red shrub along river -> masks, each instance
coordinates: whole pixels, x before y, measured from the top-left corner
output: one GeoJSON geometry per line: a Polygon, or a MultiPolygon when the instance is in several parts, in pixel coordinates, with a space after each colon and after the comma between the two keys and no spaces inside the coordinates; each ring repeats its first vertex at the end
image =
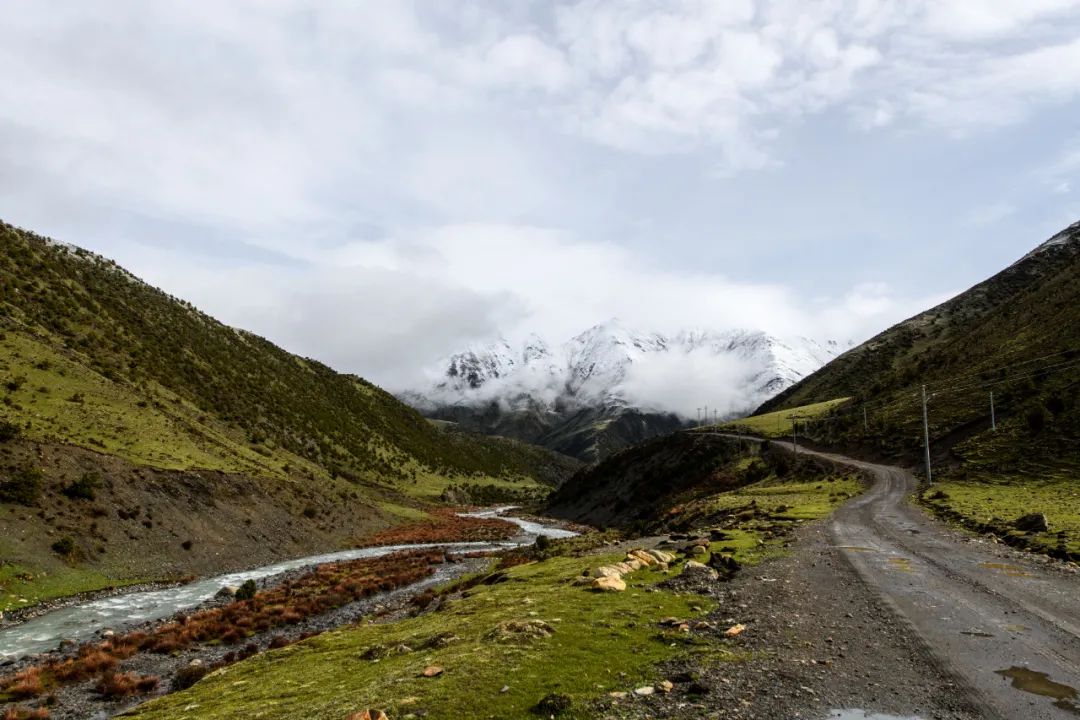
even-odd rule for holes
{"type": "MultiPolygon", "coordinates": [[[[356,559],[381,557],[395,552],[437,547],[450,550],[491,551],[530,544],[540,535],[563,539],[577,534],[571,531],[501,514],[511,507],[501,507],[465,514],[470,517],[497,518],[519,525],[521,533],[511,540],[494,542],[431,543],[393,545],[348,550],[294,559],[248,570],[201,579],[188,584],[162,589],[123,593],[57,609],[0,630],[0,659],[12,659],[53,649],[62,641],[68,640],[77,642],[91,637],[105,629],[117,630],[151,621],[164,619],[202,604],[211,599],[223,586],[238,586],[248,579],[258,580],[301,568],[356,559]]],[[[429,584],[440,579],[437,573],[423,582],[429,584]]]]}

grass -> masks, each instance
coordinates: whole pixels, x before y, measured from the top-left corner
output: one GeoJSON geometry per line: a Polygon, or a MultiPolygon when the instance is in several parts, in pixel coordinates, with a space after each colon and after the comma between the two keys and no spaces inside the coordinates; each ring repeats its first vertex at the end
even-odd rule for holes
{"type": "Polygon", "coordinates": [[[822,518],[829,514],[843,501],[861,492],[862,487],[857,477],[851,475],[830,476],[819,481],[788,483],[777,482],[774,478],[767,479],[741,489],[712,496],[700,501],[702,510],[713,513],[740,508],[752,503],[760,510],[777,518],[806,521],[822,518]]]}
{"type": "MultiPolygon", "coordinates": [[[[584,569],[621,560],[623,553],[571,557],[563,555],[506,569],[504,581],[494,584],[457,581],[457,586],[471,588],[436,611],[393,623],[345,628],[217,671],[186,691],[151,701],[129,714],[143,720],[181,720],[208,717],[228,719],[297,717],[339,719],[367,707],[383,709],[392,717],[531,717],[536,703],[551,692],[571,697],[572,709],[559,717],[591,717],[585,705],[611,691],[626,691],[658,681],[656,664],[688,653],[707,663],[733,661],[740,657],[725,642],[711,643],[662,629],[657,622],[664,617],[695,618],[714,608],[710,600],[696,595],[680,595],[656,586],[668,576],[650,568],[629,575],[626,593],[595,594],[571,583],[584,569]],[[517,640],[493,639],[502,623],[542,619],[555,630],[549,637],[517,640]],[[434,665],[445,669],[439,677],[423,678],[423,669],[434,665]]],[[[848,497],[862,490],[857,478],[845,475],[814,482],[781,483],[773,479],[698,500],[701,520],[753,503],[771,515],[766,524],[757,518],[725,530],[727,537],[709,545],[709,553],[733,553],[742,565],[755,565],[784,551],[782,536],[771,532],[777,525],[821,518],[848,497]]],[[[561,541],[561,552],[580,551],[596,544],[597,536],[561,541]]]]}
{"type": "Polygon", "coordinates": [[[21,385],[16,390],[5,389],[6,402],[0,406],[0,418],[18,423],[27,437],[40,440],[57,440],[121,457],[134,463],[165,469],[203,469],[251,473],[281,478],[283,464],[304,465],[302,459],[280,451],[263,455],[244,442],[238,433],[231,434],[209,421],[200,421],[198,411],[162,387],[151,384],[145,393],[105,378],[40,341],[22,333],[7,333],[0,343],[0,373],[9,378],[22,378],[21,385]]]}
{"type": "MultiPolygon", "coordinates": [[[[661,617],[696,617],[711,609],[708,600],[650,589],[665,576],[651,569],[632,574],[626,593],[597,594],[570,584],[583,568],[621,559],[622,554],[581,558],[559,557],[506,570],[508,580],[492,586],[478,586],[434,612],[391,624],[362,626],[333,632],[216,672],[189,690],[148,703],[130,714],[142,719],[228,718],[341,718],[364,707],[385,708],[392,718],[428,712],[438,717],[526,717],[541,698],[553,692],[571,696],[575,708],[607,691],[626,690],[660,679],[653,675],[654,665],[686,649],[678,636],[657,626],[661,617]],[[550,637],[504,641],[491,639],[502,623],[542,619],[555,629],[550,637]],[[445,672],[436,678],[421,677],[425,666],[441,666],[445,672]]],[[[572,710],[560,717],[584,717],[572,710]]]]}
{"type": "Polygon", "coordinates": [[[531,477],[520,475],[513,475],[496,477],[481,475],[460,476],[454,477],[432,472],[418,465],[412,465],[413,479],[396,486],[399,490],[408,495],[422,500],[439,501],[445,490],[464,481],[479,483],[513,491],[528,491],[545,492],[550,490],[550,486],[542,484],[531,477]]]}
{"type": "Polygon", "coordinates": [[[1027,546],[1040,551],[1047,552],[1062,549],[1071,554],[1080,555],[1080,481],[1075,477],[1054,476],[1039,478],[1020,476],[1001,476],[991,480],[971,480],[938,482],[923,494],[924,503],[941,514],[957,519],[965,520],[968,525],[980,527],[1004,536],[1011,532],[1027,546]],[[1049,532],[1023,535],[1008,527],[1018,516],[1031,513],[1044,513],[1048,519],[1049,532]]]}
{"type": "Polygon", "coordinates": [[[706,428],[713,431],[717,430],[748,433],[758,436],[770,438],[791,437],[793,424],[792,415],[796,415],[801,419],[814,419],[822,416],[838,406],[849,401],[849,397],[844,397],[794,408],[782,410],[735,420],[706,428]]]}
{"type": "Polygon", "coordinates": [[[74,567],[66,568],[61,572],[52,573],[21,564],[6,562],[0,565],[0,611],[9,611],[31,606],[54,599],[113,586],[118,587],[144,582],[143,578],[129,578],[119,579],[97,570],[74,567]]]}

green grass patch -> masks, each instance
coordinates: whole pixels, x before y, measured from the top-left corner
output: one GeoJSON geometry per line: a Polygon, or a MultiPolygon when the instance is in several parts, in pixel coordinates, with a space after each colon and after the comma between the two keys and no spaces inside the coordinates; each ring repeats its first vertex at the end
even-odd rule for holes
{"type": "Polygon", "coordinates": [[[1045,513],[1050,531],[1023,535],[1028,546],[1045,552],[1063,549],[1067,552],[1080,554],[1080,479],[1073,477],[1038,478],[1018,476],[1006,476],[984,481],[972,480],[938,482],[923,493],[924,504],[944,514],[954,513],[975,526],[991,524],[1005,530],[1021,515],[1032,513],[1045,513]]]}
{"type": "Polygon", "coordinates": [[[580,558],[558,557],[508,570],[509,580],[493,586],[478,586],[439,611],[387,625],[362,626],[333,632],[282,650],[270,652],[211,675],[187,691],[156,700],[130,713],[142,719],[321,718],[338,720],[363,707],[385,708],[391,717],[428,714],[432,717],[526,717],[541,698],[553,692],[571,696],[574,708],[559,717],[587,717],[575,709],[608,691],[625,690],[656,681],[654,667],[677,653],[694,650],[681,635],[661,629],[657,621],[666,616],[697,617],[712,609],[706,598],[649,590],[666,575],[644,569],[631,576],[625,593],[596,594],[570,583],[586,567],[622,559],[622,554],[580,558]],[[548,638],[496,639],[501,622],[542,619],[555,630],[548,638]],[[435,678],[420,677],[425,666],[442,666],[446,672],[435,678]],[[457,637],[441,648],[431,641],[440,635],[457,637]],[[397,653],[393,649],[403,645],[411,651],[397,653]]]}
{"type": "Polygon", "coordinates": [[[719,430],[723,431],[747,433],[762,437],[773,438],[791,437],[794,415],[801,419],[814,419],[822,416],[838,406],[849,401],[849,397],[845,397],[803,406],[735,420],[706,428],[711,431],[719,430]]]}
{"type": "Polygon", "coordinates": [[[303,464],[297,457],[264,449],[265,455],[247,444],[239,434],[230,434],[209,421],[201,421],[197,410],[160,386],[150,383],[145,393],[102,376],[47,345],[23,334],[9,333],[0,342],[0,375],[19,381],[16,389],[4,388],[5,403],[0,405],[0,417],[18,424],[26,437],[64,442],[122,457],[132,462],[164,469],[203,469],[254,473],[265,476],[282,476],[281,466],[286,462],[303,464]]]}
{"type": "Polygon", "coordinates": [[[408,496],[427,501],[439,501],[443,493],[448,487],[466,482],[492,486],[509,490],[542,492],[550,490],[550,486],[545,485],[527,476],[510,475],[497,477],[478,474],[463,476],[449,476],[429,471],[418,464],[412,464],[414,473],[411,481],[406,481],[394,487],[408,496]]]}
{"type": "Polygon", "coordinates": [[[117,579],[99,571],[76,567],[67,567],[49,571],[17,563],[5,563],[0,566],[0,611],[9,611],[31,606],[47,601],[80,593],[135,584],[146,580],[139,578],[117,579]]]}

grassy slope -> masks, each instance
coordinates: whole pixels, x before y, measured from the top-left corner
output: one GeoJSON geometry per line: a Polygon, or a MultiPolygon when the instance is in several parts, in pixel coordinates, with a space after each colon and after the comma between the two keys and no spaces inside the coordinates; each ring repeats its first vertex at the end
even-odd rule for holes
{"type": "Polygon", "coordinates": [[[765,413],[723,423],[718,426],[708,426],[699,431],[715,431],[748,433],[759,437],[774,438],[788,438],[792,435],[794,416],[800,420],[800,428],[805,425],[805,420],[813,420],[823,417],[830,411],[843,406],[851,398],[839,398],[793,408],[765,413]]]}
{"type": "Polygon", "coordinates": [[[1080,227],[1077,223],[1060,236],[1066,241],[1043,249],[951,300],[897,325],[837,359],[765,405],[758,413],[787,409],[829,398],[851,396],[851,403],[809,425],[810,435],[820,443],[855,450],[874,457],[920,466],[922,437],[919,385],[927,383],[931,397],[929,416],[936,479],[948,483],[947,498],[934,505],[980,525],[996,515],[1000,532],[1021,513],[1044,512],[1050,517],[1052,532],[1065,531],[1065,538],[1045,535],[1027,538],[1028,544],[1040,548],[1077,548],[1080,532],[1071,504],[1061,505],[1080,485],[1080,405],[1076,400],[1080,379],[1080,227]],[[990,429],[989,391],[994,391],[998,422],[997,432],[990,429]],[[868,408],[870,429],[863,431],[862,405],[868,408]]]}
{"type": "MultiPolygon", "coordinates": [[[[572,697],[574,709],[560,717],[592,717],[582,706],[610,691],[627,691],[662,679],[654,669],[657,663],[690,652],[701,662],[736,662],[739,656],[724,642],[688,641],[685,635],[660,628],[657,623],[663,617],[696,618],[712,609],[711,600],[655,587],[667,575],[645,569],[631,575],[626,593],[597,595],[571,584],[584,568],[622,559],[623,555],[597,554],[586,558],[559,556],[508,570],[509,580],[495,585],[479,585],[440,610],[395,623],[348,628],[249,660],[211,675],[187,691],[146,704],[132,714],[145,720],[199,718],[341,718],[364,707],[385,708],[392,718],[427,712],[429,717],[529,717],[536,702],[552,691],[572,697]],[[500,643],[487,635],[503,621],[541,619],[556,628],[551,638],[500,643]],[[372,646],[394,647],[403,644],[415,650],[372,662],[361,657],[372,646]],[[417,649],[439,633],[452,633],[460,639],[441,649],[417,649]],[[428,664],[445,667],[445,674],[432,680],[419,677],[428,664]]],[[[765,484],[708,497],[712,512],[756,502],[773,508],[782,503],[791,519],[814,519],[828,513],[841,499],[839,491],[856,492],[858,486],[848,478],[829,483],[765,484]]],[[[711,552],[734,550],[738,561],[751,565],[783,551],[781,542],[752,524],[728,531],[730,538],[711,545],[711,552]]]]}
{"type": "Polygon", "coordinates": [[[655,529],[676,509],[700,498],[710,497],[765,481],[790,483],[816,480],[835,474],[831,465],[804,455],[796,457],[776,448],[730,438],[694,432],[682,432],[652,440],[620,452],[597,465],[581,470],[550,497],[548,512],[555,516],[604,527],[609,526],[649,531],[655,529]]]}
{"type": "MultiPolygon", "coordinates": [[[[357,377],[339,374],[315,361],[291,355],[255,335],[230,328],[134,278],[108,260],[0,223],[0,419],[17,425],[23,442],[82,448],[137,466],[157,470],[234,472],[261,481],[254,490],[272,503],[278,486],[285,490],[289,512],[335,503],[382,525],[396,517],[416,519],[416,500],[436,501],[448,485],[472,482],[534,492],[557,484],[576,467],[575,461],[524,444],[440,430],[387,393],[357,377]],[[293,502],[297,493],[311,496],[298,504],[293,502]]],[[[103,566],[99,559],[65,562],[49,549],[59,532],[84,532],[91,521],[108,529],[118,522],[109,512],[99,518],[90,502],[70,509],[67,518],[55,521],[56,489],[73,479],[25,458],[0,465],[0,486],[23,470],[42,470],[51,489],[24,514],[21,506],[0,502],[0,511],[21,520],[19,543],[0,542],[0,604],[8,608],[43,598],[144,578],[143,571],[103,566]]],[[[215,512],[213,502],[203,505],[194,497],[196,512],[215,512]]],[[[128,498],[150,508],[152,496],[128,498]]],[[[243,537],[225,528],[219,537],[243,537]]]]}

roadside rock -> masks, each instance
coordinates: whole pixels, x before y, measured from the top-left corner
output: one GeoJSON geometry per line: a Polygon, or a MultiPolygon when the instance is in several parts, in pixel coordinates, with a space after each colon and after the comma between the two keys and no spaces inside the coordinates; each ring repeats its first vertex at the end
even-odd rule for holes
{"type": "Polygon", "coordinates": [[[712,580],[717,580],[720,574],[714,569],[694,560],[689,560],[683,565],[682,575],[695,578],[706,578],[712,580]]]}
{"type": "Polygon", "coordinates": [[[1025,532],[1047,532],[1049,529],[1048,521],[1044,513],[1032,513],[1020,517],[1014,521],[1013,526],[1018,530],[1025,532]]]}

